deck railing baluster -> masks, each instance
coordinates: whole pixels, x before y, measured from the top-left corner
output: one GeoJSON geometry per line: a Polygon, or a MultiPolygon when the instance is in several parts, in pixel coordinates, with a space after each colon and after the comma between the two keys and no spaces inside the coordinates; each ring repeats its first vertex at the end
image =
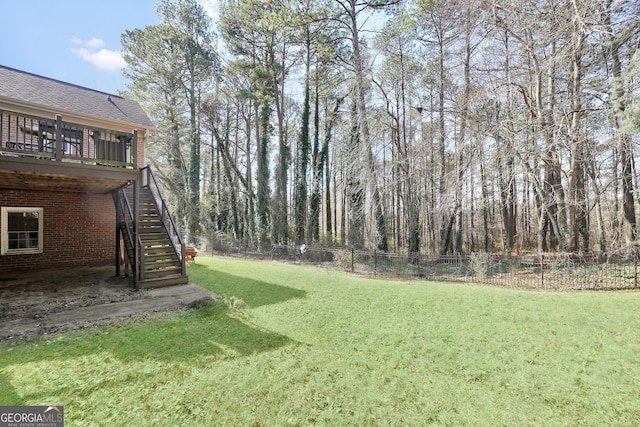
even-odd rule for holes
{"type": "Polygon", "coordinates": [[[137,148],[138,140],[136,131],[128,133],[110,129],[99,128],[68,121],[63,116],[58,115],[54,118],[24,114],[6,110],[0,110],[0,155],[13,156],[19,161],[23,158],[27,158],[46,161],[71,162],[84,164],[99,167],[122,167],[132,169],[137,169],[137,148]]]}

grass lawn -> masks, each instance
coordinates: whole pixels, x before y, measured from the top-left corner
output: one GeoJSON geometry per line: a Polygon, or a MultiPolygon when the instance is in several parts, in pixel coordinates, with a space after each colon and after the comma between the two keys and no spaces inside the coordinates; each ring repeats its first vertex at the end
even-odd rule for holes
{"type": "Polygon", "coordinates": [[[135,426],[221,426],[352,425],[359,426],[456,425],[595,425],[640,425],[640,294],[636,292],[542,292],[457,284],[415,281],[399,282],[368,279],[312,267],[202,256],[188,270],[191,280],[227,299],[210,306],[0,346],[0,405],[65,405],[66,426],[120,425],[135,426]]]}

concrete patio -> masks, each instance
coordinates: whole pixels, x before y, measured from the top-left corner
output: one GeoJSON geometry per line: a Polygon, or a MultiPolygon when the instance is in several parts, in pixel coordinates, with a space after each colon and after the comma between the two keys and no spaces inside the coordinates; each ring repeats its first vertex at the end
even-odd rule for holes
{"type": "Polygon", "coordinates": [[[0,276],[0,342],[11,341],[27,337],[47,334],[97,325],[148,314],[193,306],[215,300],[214,294],[194,284],[188,284],[136,291],[131,288],[130,279],[113,277],[113,267],[7,275],[0,276]]]}

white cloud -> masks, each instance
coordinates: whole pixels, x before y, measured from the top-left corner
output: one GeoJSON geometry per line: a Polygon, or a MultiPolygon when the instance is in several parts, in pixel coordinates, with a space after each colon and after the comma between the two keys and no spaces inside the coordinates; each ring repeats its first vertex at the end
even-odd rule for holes
{"type": "Polygon", "coordinates": [[[93,64],[97,69],[114,72],[126,67],[126,64],[120,51],[115,51],[101,48],[107,44],[101,39],[94,37],[85,42],[77,38],[71,39],[71,43],[83,46],[79,48],[72,48],[71,51],[81,57],[83,60],[93,64]]]}
{"type": "Polygon", "coordinates": [[[90,40],[85,43],[85,46],[90,49],[97,49],[102,48],[106,44],[103,40],[98,38],[92,37],[90,40]]]}

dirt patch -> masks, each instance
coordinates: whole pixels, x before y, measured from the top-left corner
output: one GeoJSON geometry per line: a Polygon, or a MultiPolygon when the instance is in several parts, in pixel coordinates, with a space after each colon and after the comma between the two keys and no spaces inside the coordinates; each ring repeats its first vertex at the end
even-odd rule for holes
{"type": "Polygon", "coordinates": [[[14,274],[5,274],[0,277],[0,323],[18,325],[23,321],[41,320],[52,314],[82,307],[148,298],[148,290],[133,290],[131,278],[124,278],[114,277],[114,267],[101,267],[99,268],[87,268],[59,271],[54,271],[14,274]]]}

